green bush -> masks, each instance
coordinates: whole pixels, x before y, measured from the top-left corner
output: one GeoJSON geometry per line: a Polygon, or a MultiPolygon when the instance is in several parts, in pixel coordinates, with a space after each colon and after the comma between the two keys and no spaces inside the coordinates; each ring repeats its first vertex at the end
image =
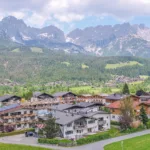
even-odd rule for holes
{"type": "Polygon", "coordinates": [[[147,129],[150,129],[150,120],[148,121],[146,127],[147,125],[147,129]]]}
{"type": "Polygon", "coordinates": [[[84,138],[79,139],[75,142],[77,142],[77,145],[81,145],[90,143],[102,140],[107,139],[111,137],[109,133],[108,132],[104,133],[102,133],[104,134],[100,133],[88,136],[84,138]]]}
{"type": "Polygon", "coordinates": [[[11,131],[13,132],[0,133],[0,137],[10,136],[20,134],[22,134],[28,131],[34,131],[34,129],[32,128],[30,129],[21,130],[11,131]]]}
{"type": "Polygon", "coordinates": [[[120,123],[116,121],[111,121],[111,125],[115,125],[120,126],[120,123]]]}
{"type": "Polygon", "coordinates": [[[53,144],[51,145],[55,144],[53,145],[66,146],[73,146],[76,144],[72,141],[67,139],[55,139],[57,138],[53,139],[41,138],[39,138],[38,141],[38,143],[47,144],[53,144]]]}
{"type": "Polygon", "coordinates": [[[126,130],[120,131],[123,133],[132,133],[144,130],[146,128],[142,125],[137,128],[130,128],[126,130]]]}

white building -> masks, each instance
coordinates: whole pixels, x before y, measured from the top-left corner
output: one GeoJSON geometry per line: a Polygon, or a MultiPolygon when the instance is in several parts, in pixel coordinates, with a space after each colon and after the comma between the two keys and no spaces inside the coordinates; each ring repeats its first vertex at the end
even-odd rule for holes
{"type": "Polygon", "coordinates": [[[110,114],[106,112],[102,111],[99,110],[99,108],[98,103],[90,103],[82,102],[74,105],[70,104],[60,104],[57,106],[53,106],[52,109],[52,113],[53,115],[56,119],[56,123],[60,125],[61,133],[62,138],[75,139],[81,138],[84,134],[85,135],[98,132],[99,131],[110,129],[110,114]]]}

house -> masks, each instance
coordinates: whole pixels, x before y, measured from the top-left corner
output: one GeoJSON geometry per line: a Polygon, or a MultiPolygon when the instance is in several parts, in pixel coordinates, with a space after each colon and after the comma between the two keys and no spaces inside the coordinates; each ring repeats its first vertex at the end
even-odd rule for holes
{"type": "Polygon", "coordinates": [[[150,97],[149,100],[145,101],[142,101],[140,105],[141,106],[143,106],[149,119],[150,119],[150,97]]]}
{"type": "Polygon", "coordinates": [[[83,95],[79,95],[78,98],[82,100],[80,101],[89,102],[100,102],[105,103],[105,101],[104,97],[99,94],[94,95],[88,94],[81,94],[83,95]]]}
{"type": "Polygon", "coordinates": [[[32,99],[33,98],[40,101],[41,100],[53,100],[55,98],[51,95],[46,93],[36,92],[35,92],[34,91],[33,95],[32,99]]]}
{"type": "Polygon", "coordinates": [[[56,106],[52,106],[51,109],[51,113],[53,114],[56,119],[56,123],[60,125],[61,130],[62,134],[61,132],[62,137],[71,139],[72,138],[76,139],[88,134],[92,133],[97,132],[100,130],[105,130],[110,129],[110,114],[99,109],[102,104],[97,103],[79,102],[81,103],[73,104],[60,104],[56,106]]]}
{"type": "MultiPolygon", "coordinates": [[[[92,112],[87,114],[86,112],[81,114],[76,114],[65,112],[59,111],[56,111],[52,112],[53,117],[56,118],[56,122],[60,127],[60,134],[59,134],[62,138],[73,139],[78,139],[86,135],[90,134],[95,133],[101,130],[105,130],[110,129],[110,114],[107,113],[103,111],[97,112],[92,112]]],[[[43,116],[42,119],[45,119],[43,116]]]]}
{"type": "Polygon", "coordinates": [[[108,105],[114,102],[122,100],[130,96],[128,95],[119,94],[115,93],[116,94],[112,94],[105,97],[106,101],[106,105],[108,105]]]}
{"type": "MultiPolygon", "coordinates": [[[[116,101],[112,103],[105,107],[109,108],[109,109],[111,113],[111,120],[113,121],[117,121],[118,122],[121,115],[121,102],[123,101],[116,101]]],[[[133,106],[135,114],[137,117],[139,115],[141,106],[140,105],[141,102],[136,100],[137,101],[133,100],[133,106]]]]}
{"type": "Polygon", "coordinates": [[[53,93],[53,97],[60,101],[60,102],[65,103],[69,103],[75,101],[76,101],[77,95],[71,92],[58,92],[54,94],[53,93]]]}
{"type": "Polygon", "coordinates": [[[35,125],[38,120],[37,113],[37,111],[23,108],[20,104],[13,104],[11,105],[5,106],[0,108],[0,130],[2,131],[6,131],[7,129],[7,127],[11,127],[15,130],[18,130],[27,128],[31,128],[35,125]]]}
{"type": "Polygon", "coordinates": [[[3,95],[5,96],[0,96],[0,106],[7,105],[15,103],[20,103],[21,101],[21,97],[14,95],[3,95]]]}

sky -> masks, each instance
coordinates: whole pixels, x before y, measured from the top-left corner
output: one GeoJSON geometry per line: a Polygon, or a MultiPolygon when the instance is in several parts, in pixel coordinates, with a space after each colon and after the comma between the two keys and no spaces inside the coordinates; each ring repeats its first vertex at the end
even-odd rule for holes
{"type": "Polygon", "coordinates": [[[42,27],[50,25],[54,25],[66,32],[68,32],[76,28],[80,28],[82,29],[86,27],[92,26],[103,25],[111,25],[118,24],[126,22],[130,22],[132,24],[144,24],[150,27],[150,0],[0,0],[0,21],[3,17],[10,16],[14,16],[19,19],[23,19],[27,25],[34,27],[42,28],[42,27]]]}

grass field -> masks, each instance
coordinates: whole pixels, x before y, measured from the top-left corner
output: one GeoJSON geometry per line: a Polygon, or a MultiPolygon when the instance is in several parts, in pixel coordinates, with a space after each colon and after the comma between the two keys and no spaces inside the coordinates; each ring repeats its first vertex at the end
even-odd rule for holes
{"type": "Polygon", "coordinates": [[[82,69],[85,69],[90,67],[84,64],[81,65],[82,69]]]}
{"type": "Polygon", "coordinates": [[[63,62],[61,63],[67,66],[67,67],[71,65],[69,62],[63,62]]]}
{"type": "Polygon", "coordinates": [[[43,50],[41,48],[35,47],[31,47],[31,51],[37,53],[43,53],[43,50]]]}
{"type": "MultiPolygon", "coordinates": [[[[40,148],[40,147],[25,146],[25,145],[15,145],[15,144],[2,144],[2,143],[0,143],[0,150],[50,150],[50,149],[46,149],[46,148],[40,148]]],[[[52,149],[51,149],[52,150],[52,149]]]]}
{"type": "Polygon", "coordinates": [[[106,69],[114,69],[127,66],[139,65],[142,66],[142,64],[136,61],[128,61],[130,62],[126,62],[122,63],[122,62],[115,64],[107,64],[105,68],[106,69]]]}
{"type": "Polygon", "coordinates": [[[110,144],[105,146],[104,149],[105,150],[150,150],[150,134],[142,136],[141,136],[125,140],[122,142],[122,141],[110,144]]]}
{"type": "Polygon", "coordinates": [[[17,48],[13,50],[11,51],[13,52],[20,52],[20,50],[21,49],[17,48]]]}

